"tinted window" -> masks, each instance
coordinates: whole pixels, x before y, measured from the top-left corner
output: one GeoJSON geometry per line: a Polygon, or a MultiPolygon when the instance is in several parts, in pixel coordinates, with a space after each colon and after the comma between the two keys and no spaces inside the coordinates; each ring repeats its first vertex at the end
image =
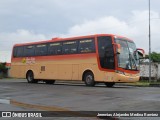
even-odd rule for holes
{"type": "Polygon", "coordinates": [[[113,48],[112,41],[111,37],[103,36],[105,37],[98,37],[98,49],[100,64],[102,68],[110,69],[114,69],[115,68],[114,65],[115,67],[114,62],[114,52],[113,48]]]}
{"type": "Polygon", "coordinates": [[[28,46],[24,46],[24,56],[34,56],[35,54],[35,47],[32,45],[28,46]]]}
{"type": "Polygon", "coordinates": [[[56,42],[58,43],[51,43],[49,44],[48,53],[50,55],[58,55],[62,53],[62,46],[60,42],[56,42]]]}
{"type": "Polygon", "coordinates": [[[35,54],[36,56],[40,56],[47,55],[47,45],[45,44],[38,44],[40,45],[36,45],[35,54]]]}
{"type": "Polygon", "coordinates": [[[13,57],[17,57],[17,47],[14,47],[13,50],[13,57]]]}
{"type": "Polygon", "coordinates": [[[78,49],[79,53],[86,53],[95,52],[95,43],[93,39],[82,39],[84,40],[80,40],[79,43],[79,48],[78,49]]]}
{"type": "Polygon", "coordinates": [[[13,52],[13,57],[23,57],[24,56],[23,51],[23,46],[19,46],[21,47],[14,47],[13,52]]]}
{"type": "Polygon", "coordinates": [[[63,45],[62,50],[63,54],[73,54],[77,53],[77,48],[78,46],[77,41],[66,41],[68,42],[63,42],[63,45]]]}

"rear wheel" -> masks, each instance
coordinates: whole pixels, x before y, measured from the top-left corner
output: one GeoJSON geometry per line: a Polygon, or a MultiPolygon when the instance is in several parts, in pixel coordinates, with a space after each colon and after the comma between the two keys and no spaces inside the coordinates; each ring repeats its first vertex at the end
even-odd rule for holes
{"type": "Polygon", "coordinates": [[[94,86],[95,85],[94,76],[92,72],[87,72],[84,77],[84,79],[86,86],[94,86]]]}
{"type": "Polygon", "coordinates": [[[28,71],[30,72],[27,72],[26,78],[27,78],[28,83],[37,83],[39,81],[34,79],[34,75],[32,71],[28,71]]]}
{"type": "Polygon", "coordinates": [[[112,87],[116,84],[113,82],[107,82],[104,84],[108,87],[112,87]]]}
{"type": "Polygon", "coordinates": [[[54,84],[55,82],[55,80],[45,80],[44,82],[47,84],[54,84]]]}

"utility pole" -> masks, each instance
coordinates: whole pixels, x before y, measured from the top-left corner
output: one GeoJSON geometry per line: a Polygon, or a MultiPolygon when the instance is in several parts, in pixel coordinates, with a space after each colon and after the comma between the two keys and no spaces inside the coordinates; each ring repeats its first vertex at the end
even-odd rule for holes
{"type": "Polygon", "coordinates": [[[149,82],[151,82],[151,32],[150,19],[150,0],[149,1],[149,82]]]}

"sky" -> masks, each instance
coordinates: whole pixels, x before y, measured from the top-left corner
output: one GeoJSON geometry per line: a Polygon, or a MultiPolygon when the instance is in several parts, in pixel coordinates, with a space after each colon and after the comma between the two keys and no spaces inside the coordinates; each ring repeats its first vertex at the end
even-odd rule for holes
{"type": "MultiPolygon", "coordinates": [[[[86,35],[95,34],[105,33],[110,34],[115,34],[127,37],[133,40],[136,44],[137,48],[143,48],[148,54],[149,44],[149,32],[148,28],[149,24],[148,19],[149,18],[148,11],[148,0],[0,0],[0,62],[11,62],[11,54],[13,45],[17,43],[21,43],[32,42],[51,39],[55,37],[65,37],[86,35]]],[[[160,52],[160,6],[160,0],[151,0],[151,51],[160,52]]]]}

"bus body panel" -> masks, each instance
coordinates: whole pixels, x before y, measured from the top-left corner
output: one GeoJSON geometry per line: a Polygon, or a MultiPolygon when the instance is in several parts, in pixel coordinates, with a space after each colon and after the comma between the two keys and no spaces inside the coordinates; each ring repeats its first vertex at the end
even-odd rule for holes
{"type": "MultiPolygon", "coordinates": [[[[118,74],[114,72],[103,71],[99,70],[96,59],[93,58],[93,60],[89,59],[90,63],[88,63],[82,60],[77,60],[77,62],[76,63],[74,59],[74,62],[69,60],[64,62],[54,61],[44,61],[36,63],[33,65],[29,65],[22,63],[17,62],[17,63],[12,64],[11,73],[12,77],[21,78],[26,78],[26,75],[27,71],[32,70],[34,74],[34,78],[37,79],[44,80],[42,79],[59,80],[82,80],[82,76],[85,71],[88,70],[92,71],[94,75],[96,83],[97,82],[135,82],[139,80],[139,76],[136,74],[124,75],[118,74]],[[74,64],[69,64],[72,63],[74,64]]],[[[127,74],[126,72],[125,74],[127,74]]]]}

